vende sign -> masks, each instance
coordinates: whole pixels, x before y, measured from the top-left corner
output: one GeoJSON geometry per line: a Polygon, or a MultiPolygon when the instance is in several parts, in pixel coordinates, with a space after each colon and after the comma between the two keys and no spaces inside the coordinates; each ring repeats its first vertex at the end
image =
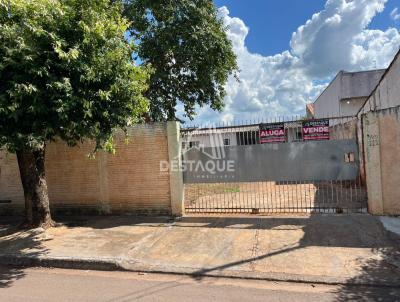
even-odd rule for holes
{"type": "Polygon", "coordinates": [[[302,126],[303,138],[305,140],[329,140],[329,120],[327,119],[320,119],[322,120],[304,121],[302,126]]]}
{"type": "Polygon", "coordinates": [[[261,144],[268,143],[285,142],[286,140],[285,132],[285,128],[283,123],[276,123],[272,124],[262,124],[261,123],[259,132],[260,142],[261,144]]]}

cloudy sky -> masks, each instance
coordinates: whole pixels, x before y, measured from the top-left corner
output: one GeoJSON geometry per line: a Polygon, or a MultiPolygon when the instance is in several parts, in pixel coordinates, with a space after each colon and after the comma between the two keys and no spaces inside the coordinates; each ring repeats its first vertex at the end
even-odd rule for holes
{"type": "Polygon", "coordinates": [[[194,123],[201,123],[222,121],[227,122],[250,120],[278,116],[303,115],[306,103],[313,101],[337,72],[341,70],[354,71],[381,68],[386,68],[400,47],[400,0],[275,0],[271,1],[261,0],[215,0],[221,16],[228,27],[228,34],[238,58],[238,63],[240,70],[240,83],[232,78],[227,85],[226,106],[223,112],[217,113],[207,108],[200,108],[194,123]]]}

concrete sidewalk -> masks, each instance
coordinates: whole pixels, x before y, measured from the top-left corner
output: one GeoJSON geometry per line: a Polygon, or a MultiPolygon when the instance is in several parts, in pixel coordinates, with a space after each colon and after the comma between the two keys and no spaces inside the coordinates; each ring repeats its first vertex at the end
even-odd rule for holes
{"type": "Polygon", "coordinates": [[[39,230],[25,231],[18,231],[12,228],[0,228],[0,264],[33,265],[94,269],[116,269],[146,272],[156,272],[190,274],[197,278],[204,276],[217,276],[274,280],[348,284],[362,284],[386,286],[400,286],[400,244],[399,237],[386,231],[377,217],[366,215],[312,215],[296,217],[287,216],[277,217],[261,217],[257,216],[239,217],[186,217],[173,222],[167,218],[141,218],[125,216],[111,217],[92,217],[66,220],[64,225],[43,232],[39,230]]]}

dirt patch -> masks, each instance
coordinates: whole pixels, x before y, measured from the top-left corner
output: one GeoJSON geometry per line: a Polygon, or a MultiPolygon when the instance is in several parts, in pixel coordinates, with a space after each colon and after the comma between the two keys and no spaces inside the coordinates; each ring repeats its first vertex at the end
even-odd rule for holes
{"type": "Polygon", "coordinates": [[[359,183],[352,181],[332,182],[304,183],[278,182],[225,183],[197,184],[185,184],[185,207],[188,212],[232,212],[251,213],[255,214],[267,212],[282,213],[316,212],[339,213],[364,211],[367,205],[366,190],[359,183]]]}

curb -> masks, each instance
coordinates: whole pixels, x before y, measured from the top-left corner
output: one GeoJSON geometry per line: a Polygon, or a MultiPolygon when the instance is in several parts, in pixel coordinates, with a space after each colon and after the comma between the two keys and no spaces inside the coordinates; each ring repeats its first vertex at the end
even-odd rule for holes
{"type": "Polygon", "coordinates": [[[387,280],[383,279],[371,280],[354,279],[345,277],[341,278],[326,276],[306,275],[302,275],[279,273],[271,273],[250,271],[238,270],[217,270],[212,272],[206,268],[193,268],[185,267],[148,265],[135,261],[113,258],[86,258],[52,257],[19,256],[11,255],[0,255],[0,264],[8,266],[25,267],[39,267],[86,270],[111,271],[119,271],[154,274],[164,274],[188,276],[198,280],[206,277],[240,279],[281,282],[304,283],[330,285],[363,286],[389,288],[400,288],[400,279],[396,280],[387,280]]]}
{"type": "Polygon", "coordinates": [[[80,259],[57,257],[42,257],[22,256],[4,255],[0,255],[0,264],[11,266],[22,267],[41,267],[73,269],[90,270],[110,271],[121,270],[117,263],[111,259],[80,259]]]}

